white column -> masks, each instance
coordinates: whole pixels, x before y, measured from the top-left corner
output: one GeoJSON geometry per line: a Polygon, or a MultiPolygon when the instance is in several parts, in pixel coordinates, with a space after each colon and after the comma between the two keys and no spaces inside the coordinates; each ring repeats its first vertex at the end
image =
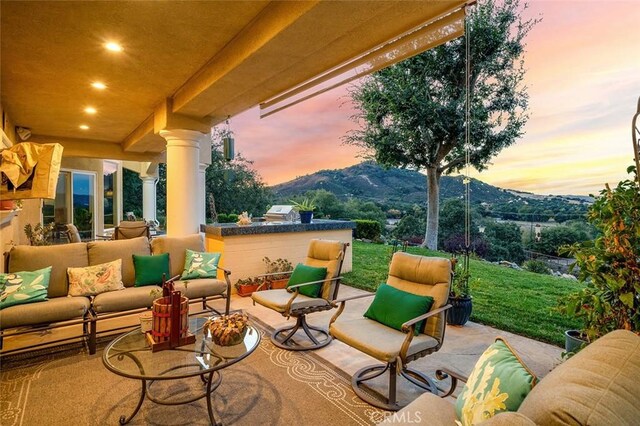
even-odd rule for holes
{"type": "Polygon", "coordinates": [[[166,153],[167,159],[166,167],[167,183],[167,236],[183,236],[199,232],[200,218],[199,208],[200,204],[199,199],[199,144],[204,135],[199,131],[181,130],[163,130],[159,133],[167,142],[167,149],[166,153]]]}
{"type": "Polygon", "coordinates": [[[151,220],[156,220],[156,188],[157,178],[153,176],[140,176],[143,183],[142,187],[143,203],[143,218],[148,221],[151,220]]]}

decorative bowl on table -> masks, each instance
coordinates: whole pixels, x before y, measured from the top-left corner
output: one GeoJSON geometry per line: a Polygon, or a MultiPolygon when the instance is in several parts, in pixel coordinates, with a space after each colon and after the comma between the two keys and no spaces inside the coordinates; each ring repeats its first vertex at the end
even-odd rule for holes
{"type": "Polygon", "coordinates": [[[245,313],[234,313],[229,315],[224,315],[212,318],[206,321],[203,327],[204,333],[208,330],[214,343],[220,346],[230,346],[239,344],[243,341],[247,331],[248,317],[245,313]]]}

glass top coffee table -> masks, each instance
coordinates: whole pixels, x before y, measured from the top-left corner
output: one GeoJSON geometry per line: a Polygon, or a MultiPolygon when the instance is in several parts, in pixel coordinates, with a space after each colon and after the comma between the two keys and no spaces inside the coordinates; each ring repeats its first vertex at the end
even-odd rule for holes
{"type": "Polygon", "coordinates": [[[197,336],[195,343],[153,353],[145,334],[142,333],[139,327],[118,337],[107,346],[103,354],[103,363],[108,370],[120,376],[141,380],[141,392],[139,401],[133,413],[128,417],[121,415],[119,424],[125,424],[132,420],[138,412],[145,398],[162,405],[175,405],[186,404],[206,397],[209,418],[212,425],[217,425],[212,408],[211,394],[220,384],[222,380],[220,370],[241,361],[255,350],[261,339],[259,331],[249,324],[243,341],[239,344],[231,346],[221,346],[214,344],[209,333],[203,333],[202,327],[210,315],[189,317],[189,331],[197,336]],[[199,376],[203,383],[204,391],[196,395],[189,395],[183,399],[159,398],[152,393],[152,386],[155,381],[184,379],[199,376]]]}

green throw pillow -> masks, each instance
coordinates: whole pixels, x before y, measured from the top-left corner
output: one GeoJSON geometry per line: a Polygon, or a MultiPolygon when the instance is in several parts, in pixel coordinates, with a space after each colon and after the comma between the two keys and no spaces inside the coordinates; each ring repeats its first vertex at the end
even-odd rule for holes
{"type": "Polygon", "coordinates": [[[151,285],[161,285],[163,274],[164,274],[167,280],[171,278],[170,274],[169,259],[169,253],[162,253],[164,254],[152,255],[133,255],[133,260],[135,272],[135,287],[151,285]]]}
{"type": "MultiPolygon", "coordinates": [[[[426,313],[431,309],[434,299],[429,296],[422,296],[400,290],[387,284],[381,284],[377,290],[373,301],[364,315],[367,318],[371,319],[394,329],[402,331],[402,325],[406,322],[410,320],[426,313]]],[[[415,335],[417,335],[423,330],[424,321],[421,321],[415,325],[415,335]]]]}
{"type": "Polygon", "coordinates": [[[184,268],[180,279],[215,278],[217,277],[217,268],[221,255],[220,253],[198,252],[187,249],[184,268]]]}
{"type": "Polygon", "coordinates": [[[517,411],[522,402],[536,383],[536,377],[524,364],[507,343],[502,338],[498,338],[480,357],[456,401],[456,413],[463,426],[480,423],[503,411],[517,411]]]}
{"type": "Polygon", "coordinates": [[[12,306],[16,305],[43,301],[47,300],[47,292],[49,284],[52,267],[48,267],[36,271],[28,272],[4,273],[0,274],[0,310],[12,306]]]}
{"type": "MultiPolygon", "coordinates": [[[[291,286],[306,283],[318,281],[326,279],[327,268],[323,267],[314,267],[301,264],[297,264],[290,277],[287,286],[291,286]]],[[[319,297],[322,291],[322,282],[314,285],[303,286],[298,288],[300,294],[315,298],[319,297]]]]}

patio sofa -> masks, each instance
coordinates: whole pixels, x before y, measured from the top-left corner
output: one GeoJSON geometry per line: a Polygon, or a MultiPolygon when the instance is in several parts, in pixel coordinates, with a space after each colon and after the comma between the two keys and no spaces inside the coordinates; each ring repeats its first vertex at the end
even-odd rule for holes
{"type": "MultiPolygon", "coordinates": [[[[132,255],[143,255],[169,253],[171,277],[182,274],[186,249],[204,252],[204,245],[200,233],[184,237],[164,237],[149,241],[145,236],[126,240],[101,241],[50,246],[15,246],[6,255],[6,272],[32,271],[52,266],[47,301],[11,306],[0,311],[0,349],[3,337],[77,324],[82,324],[82,335],[87,341],[90,353],[95,353],[96,345],[97,323],[102,320],[127,315],[150,308],[155,298],[151,291],[153,286],[134,287],[135,273],[132,255]],[[66,269],[70,267],[83,267],[105,263],[122,258],[122,279],[125,289],[102,293],[92,297],[68,296],[69,283],[66,269]]],[[[229,271],[219,268],[224,273],[224,280],[204,278],[188,280],[188,286],[182,281],[175,281],[175,288],[182,291],[192,302],[202,302],[203,309],[208,307],[207,300],[225,298],[226,302],[225,311],[229,311],[229,297],[231,293],[229,271]]],[[[76,339],[78,335],[54,341],[59,342],[76,339]]],[[[103,331],[114,331],[123,327],[103,331]]],[[[33,347],[51,343],[47,342],[33,347]]]]}
{"type": "MultiPolygon", "coordinates": [[[[637,425],[640,417],[640,336],[625,330],[616,330],[597,340],[558,366],[538,383],[527,396],[516,412],[507,412],[501,413],[479,424],[485,426],[583,425],[599,426],[610,425],[637,425]]],[[[457,418],[452,402],[426,392],[402,410],[387,418],[382,424],[407,424],[452,425],[457,418]]]]}

